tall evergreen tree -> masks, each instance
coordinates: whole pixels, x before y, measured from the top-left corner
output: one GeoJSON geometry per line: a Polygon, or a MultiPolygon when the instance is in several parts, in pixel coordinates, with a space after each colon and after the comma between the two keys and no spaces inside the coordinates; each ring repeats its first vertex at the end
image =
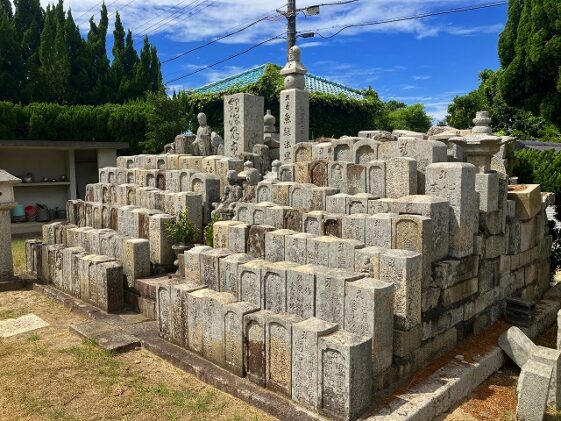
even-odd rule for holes
{"type": "Polygon", "coordinates": [[[101,16],[99,25],[94,24],[93,18],[90,18],[90,29],[87,39],[87,48],[90,64],[90,88],[85,97],[86,103],[97,104],[102,103],[107,101],[110,90],[109,81],[110,83],[109,72],[110,68],[106,50],[106,39],[108,24],[108,20],[107,9],[104,2],[101,11],[101,16]]]}
{"type": "Polygon", "coordinates": [[[85,88],[89,86],[90,81],[88,71],[88,60],[85,42],[81,36],[79,28],[74,21],[71,11],[69,9],[65,22],[65,35],[66,45],[69,53],[70,65],[70,70],[69,85],[67,91],[67,102],[74,104],[81,103],[83,98],[83,92],[85,88]]]}
{"type": "Polygon", "coordinates": [[[15,30],[5,10],[0,7],[0,99],[7,100],[18,101],[22,82],[20,77],[23,66],[21,60],[21,50],[15,30]]]}
{"type": "Polygon", "coordinates": [[[41,41],[39,49],[39,54],[41,66],[40,71],[43,100],[50,102],[57,102],[61,103],[66,101],[66,92],[69,84],[70,70],[71,72],[69,53],[67,49],[65,37],[64,14],[62,6],[62,0],[59,0],[58,6],[54,7],[48,6],[45,16],[44,28],[41,37],[41,41]]]}
{"type": "Polygon", "coordinates": [[[121,89],[121,85],[124,81],[125,77],[123,61],[125,50],[125,32],[118,11],[115,18],[114,43],[112,51],[113,53],[113,61],[111,67],[111,80],[114,96],[114,101],[121,102],[125,99],[122,95],[121,89]]]}
{"type": "Polygon", "coordinates": [[[134,48],[133,39],[130,29],[127,33],[124,51],[122,57],[122,61],[123,77],[120,83],[119,90],[122,100],[137,98],[139,92],[136,85],[136,76],[135,72],[136,66],[139,60],[138,54],[134,48]]]}
{"type": "Polygon", "coordinates": [[[559,22],[561,22],[561,3],[557,0],[510,0],[509,15],[509,20],[501,39],[499,47],[499,53],[504,71],[500,86],[504,97],[509,105],[520,107],[542,116],[561,127],[561,36],[559,22]]]}
{"type": "Polygon", "coordinates": [[[41,34],[43,30],[44,13],[39,0],[14,0],[15,10],[13,21],[16,33],[19,37],[23,65],[24,67],[22,74],[22,87],[20,99],[25,102],[29,102],[35,100],[38,96],[41,88],[40,83],[40,70],[39,47],[41,34]]]}
{"type": "Polygon", "coordinates": [[[3,10],[6,15],[6,16],[10,22],[13,18],[13,13],[10,0],[0,0],[0,10],[3,10]]]}

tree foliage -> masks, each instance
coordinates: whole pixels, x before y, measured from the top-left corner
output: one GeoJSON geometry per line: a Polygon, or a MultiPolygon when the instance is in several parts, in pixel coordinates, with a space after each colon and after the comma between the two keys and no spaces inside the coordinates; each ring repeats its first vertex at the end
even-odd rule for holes
{"type": "Polygon", "coordinates": [[[502,94],[509,104],[524,109],[541,116],[561,127],[561,3],[557,0],[510,0],[508,22],[499,42],[499,54],[504,71],[501,78],[500,87],[502,94]]]}
{"type": "Polygon", "coordinates": [[[456,97],[449,107],[448,124],[462,129],[471,127],[476,111],[491,110],[494,130],[514,135],[523,139],[538,138],[549,141],[561,141],[561,3],[557,0],[509,0],[508,20],[504,30],[500,36],[498,48],[502,67],[498,71],[484,70],[480,75],[481,84],[477,89],[464,96],[456,97]]]}
{"type": "Polygon", "coordinates": [[[89,104],[122,103],[132,99],[143,98],[146,92],[163,92],[160,64],[156,50],[146,38],[139,56],[133,45],[133,38],[130,31],[126,34],[118,13],[115,20],[113,62],[107,56],[108,15],[106,5],[102,4],[99,23],[90,18],[87,38],[83,39],[70,11],[65,11],[62,0],[55,5],[48,5],[46,9],[41,8],[39,0],[15,0],[13,12],[9,0],[0,0],[0,100],[9,100],[26,104],[34,102],[53,102],[63,104],[89,104]]]}

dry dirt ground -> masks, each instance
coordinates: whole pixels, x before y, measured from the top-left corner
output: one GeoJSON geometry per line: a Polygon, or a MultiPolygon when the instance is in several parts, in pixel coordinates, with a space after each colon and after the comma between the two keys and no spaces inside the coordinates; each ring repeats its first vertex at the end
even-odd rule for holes
{"type": "Polygon", "coordinates": [[[98,348],[95,344],[82,340],[69,332],[68,325],[83,320],[80,316],[34,291],[0,292],[0,320],[19,316],[32,312],[47,321],[51,326],[32,332],[0,340],[0,420],[235,420],[272,420],[273,418],[231,396],[209,386],[144,350],[114,356],[98,348]]]}
{"type": "MultiPolygon", "coordinates": [[[[516,417],[517,393],[516,389],[520,370],[513,362],[508,361],[503,368],[489,378],[483,383],[458,407],[448,414],[440,418],[440,420],[449,421],[516,421],[516,417]]],[[[540,345],[552,348],[556,348],[556,342],[557,328],[553,327],[536,339],[536,343],[540,345]]],[[[544,420],[561,420],[561,413],[557,412],[553,409],[549,409],[544,420]]]]}

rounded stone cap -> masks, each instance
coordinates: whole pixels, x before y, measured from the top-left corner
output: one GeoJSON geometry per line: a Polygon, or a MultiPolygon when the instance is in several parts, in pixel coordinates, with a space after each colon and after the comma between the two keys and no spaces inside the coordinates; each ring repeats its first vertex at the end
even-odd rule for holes
{"type": "Polygon", "coordinates": [[[267,112],[265,116],[264,117],[264,125],[267,126],[273,126],[276,124],[276,120],[275,116],[272,115],[271,110],[267,110],[267,112]]]}

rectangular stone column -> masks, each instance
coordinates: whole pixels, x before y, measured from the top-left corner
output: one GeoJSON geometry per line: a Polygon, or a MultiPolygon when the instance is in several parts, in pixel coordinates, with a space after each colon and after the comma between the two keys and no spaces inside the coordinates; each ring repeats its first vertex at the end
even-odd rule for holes
{"type": "Polygon", "coordinates": [[[374,373],[381,373],[392,365],[393,335],[393,307],[395,286],[391,284],[371,278],[365,278],[360,280],[346,283],[345,294],[345,316],[344,329],[355,334],[372,338],[372,364],[374,373]]]}
{"type": "Polygon", "coordinates": [[[134,280],[150,276],[151,269],[150,264],[150,244],[148,240],[142,239],[135,239],[123,238],[122,258],[124,274],[127,280],[128,287],[134,287],[134,280]]]}
{"type": "Polygon", "coordinates": [[[357,418],[370,407],[372,400],[372,350],[371,339],[344,331],[339,331],[330,335],[319,338],[318,353],[320,357],[318,378],[319,382],[319,412],[333,419],[343,419],[352,420],[357,418]]]}
{"type": "Polygon", "coordinates": [[[263,123],[264,111],[264,98],[246,93],[232,95],[224,97],[224,143],[225,155],[229,157],[242,158],[244,153],[251,152],[255,144],[262,143],[264,136],[264,127],[263,123]]]}
{"type": "Polygon", "coordinates": [[[319,366],[318,343],[321,337],[335,332],[338,328],[337,324],[331,323],[315,318],[310,318],[302,322],[293,325],[292,346],[292,399],[308,407],[315,408],[319,407],[320,398],[318,389],[319,383],[318,378],[319,366]]]}
{"type": "Polygon", "coordinates": [[[267,310],[263,310],[247,314],[244,318],[244,337],[245,335],[244,352],[245,356],[244,365],[247,376],[249,380],[262,386],[265,386],[266,372],[266,323],[268,319],[273,313],[267,310]]]}
{"type": "Polygon", "coordinates": [[[293,149],[296,144],[302,142],[308,142],[309,138],[309,92],[299,89],[289,89],[281,91],[280,96],[280,159],[284,164],[293,163],[293,149]]]}
{"type": "Polygon", "coordinates": [[[479,206],[475,189],[476,169],[472,164],[462,163],[436,163],[428,166],[426,170],[426,194],[440,197],[446,199],[450,203],[449,234],[449,253],[452,257],[461,258],[473,254],[474,234],[478,226],[478,216],[479,206]]]}
{"type": "Polygon", "coordinates": [[[212,248],[208,246],[196,246],[189,250],[184,253],[185,273],[186,280],[199,284],[201,284],[201,257],[202,253],[212,250],[212,248]]]}
{"type": "Polygon", "coordinates": [[[224,320],[224,361],[223,365],[225,369],[241,377],[245,375],[244,365],[245,357],[244,347],[245,341],[244,316],[259,310],[259,308],[244,301],[225,305],[223,318],[224,320]]]}
{"type": "Polygon", "coordinates": [[[364,275],[355,273],[349,270],[333,269],[323,268],[325,269],[316,271],[316,317],[329,322],[336,323],[342,326],[344,324],[345,312],[345,284],[362,278],[364,275]]]}
{"type": "Polygon", "coordinates": [[[409,330],[421,323],[421,289],[422,259],[420,254],[411,251],[401,250],[388,250],[380,256],[380,280],[390,283],[395,284],[394,315],[394,321],[396,328],[403,330],[409,330]]]}
{"type": "Polygon", "coordinates": [[[266,326],[266,387],[290,397],[292,390],[292,344],[293,324],[303,321],[300,317],[292,314],[278,314],[267,317],[266,326]]]}
{"type": "Polygon", "coordinates": [[[221,260],[219,265],[220,277],[220,291],[224,292],[228,292],[238,297],[240,296],[239,273],[239,266],[244,264],[252,260],[251,256],[244,253],[234,253],[236,254],[231,254],[221,260]]]}

